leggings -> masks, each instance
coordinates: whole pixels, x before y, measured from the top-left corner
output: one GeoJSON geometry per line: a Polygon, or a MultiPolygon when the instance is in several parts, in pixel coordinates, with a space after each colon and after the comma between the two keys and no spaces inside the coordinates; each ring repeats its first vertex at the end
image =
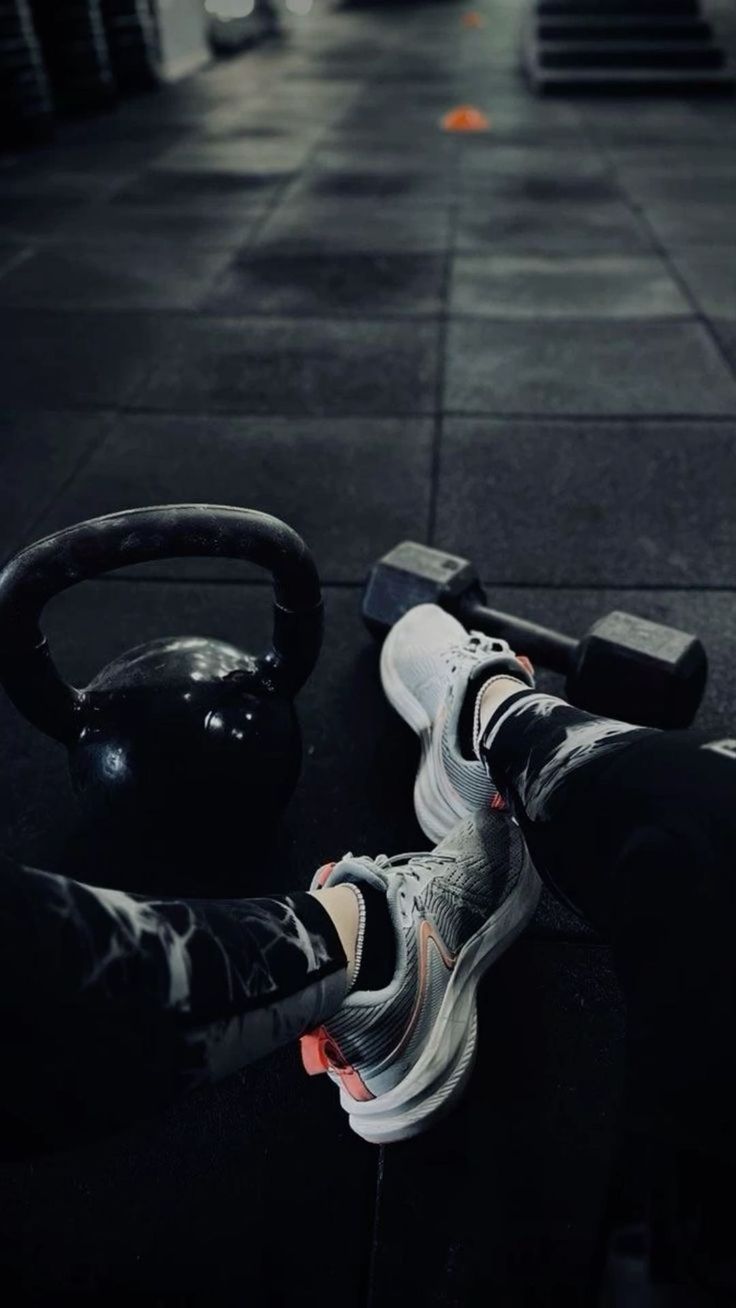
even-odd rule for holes
{"type": "MultiPolygon", "coordinates": [[[[305,894],[254,900],[158,900],[87,886],[66,878],[6,863],[0,871],[0,1001],[6,1069],[0,1095],[5,1111],[51,1141],[80,1129],[108,1129],[164,1104],[189,1088],[215,1081],[328,1019],[346,995],[346,959],[334,926],[315,897],[305,894]]],[[[561,896],[610,936],[628,1007],[630,1054],[643,1115],[719,1146],[732,1135],[734,970],[733,932],[736,742],[708,742],[691,733],[663,734],[597,718],[526,689],[505,704],[485,732],[481,750],[490,772],[514,809],[540,873],[561,896]]]]}
{"type": "Polygon", "coordinates": [[[90,886],[56,875],[5,862],[0,867],[0,1017],[5,1055],[0,1101],[8,1118],[22,1127],[34,1147],[104,1133],[166,1104],[184,1091],[215,1081],[302,1034],[339,1008],[347,987],[347,960],[332,920],[314,896],[299,892],[277,898],[234,900],[158,900],[90,886]]]}
{"type": "Polygon", "coordinates": [[[632,1131],[655,1135],[679,1147],[735,1159],[736,1047],[734,1028],[736,1000],[736,740],[715,741],[695,732],[664,733],[594,717],[549,696],[526,690],[504,703],[484,731],[480,749],[492,776],[514,810],[539,873],[555,893],[602,931],[610,941],[627,1008],[628,1111],[632,1131]]]}

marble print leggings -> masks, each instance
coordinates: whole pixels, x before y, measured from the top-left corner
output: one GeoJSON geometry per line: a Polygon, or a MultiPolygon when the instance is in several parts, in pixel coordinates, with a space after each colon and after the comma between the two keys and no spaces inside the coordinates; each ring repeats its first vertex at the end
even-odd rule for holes
{"type": "Polygon", "coordinates": [[[283,897],[240,900],[158,900],[93,886],[4,861],[0,869],[0,1013],[4,1046],[0,1101],[12,1118],[52,1139],[116,1126],[148,1112],[192,1088],[216,1080],[299,1036],[338,1008],[346,989],[346,957],[331,919],[313,896],[299,892],[283,897]]]}
{"type": "Polygon", "coordinates": [[[513,808],[540,874],[555,892],[610,940],[627,1010],[628,1084],[632,1113],[646,1132],[654,1125],[664,1136],[736,1158],[736,766],[736,739],[715,740],[697,732],[660,732],[595,717],[548,695],[525,689],[504,703],[486,728],[480,747],[492,777],[513,808]]]}

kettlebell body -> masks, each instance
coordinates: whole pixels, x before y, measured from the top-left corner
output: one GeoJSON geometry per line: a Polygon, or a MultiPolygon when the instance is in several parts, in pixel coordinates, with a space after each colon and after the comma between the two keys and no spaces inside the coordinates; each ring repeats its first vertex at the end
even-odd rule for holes
{"type": "Polygon", "coordinates": [[[169,828],[204,824],[220,828],[244,809],[258,815],[259,825],[273,822],[291,795],[301,768],[301,736],[293,701],[269,684],[254,658],[225,643],[193,637],[162,638],[130,650],[105,667],[84,690],[77,714],[78,737],[68,743],[72,782],[88,815],[95,820],[117,815],[131,821],[169,828]]]}
{"type": "Polygon", "coordinates": [[[0,574],[0,680],[19,709],[35,724],[68,747],[71,779],[87,817],[185,838],[201,838],[234,823],[261,831],[274,821],[293,791],[301,768],[301,738],[293,698],[314,666],[321,642],[322,610],[317,572],[305,544],[288,526],[267,515],[229,507],[189,505],[135,510],[82,523],[21,551],[0,574]],[[275,584],[273,639],[265,654],[255,656],[224,642],[192,636],[160,638],[130,649],[103,668],[85,688],[70,687],[59,675],[37,621],[50,596],[76,583],[129,563],[189,554],[247,558],[271,569],[275,584]]]}

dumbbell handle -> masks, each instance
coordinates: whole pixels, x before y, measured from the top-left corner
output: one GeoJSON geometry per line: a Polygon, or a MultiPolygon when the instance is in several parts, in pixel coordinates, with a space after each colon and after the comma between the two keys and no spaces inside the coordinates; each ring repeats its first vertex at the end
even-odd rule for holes
{"type": "Polygon", "coordinates": [[[579,643],[572,638],[532,622],[489,608],[475,595],[468,591],[459,601],[455,608],[458,618],[467,629],[478,630],[488,635],[506,640],[514,651],[527,656],[552,671],[567,674],[573,664],[579,643]]]}

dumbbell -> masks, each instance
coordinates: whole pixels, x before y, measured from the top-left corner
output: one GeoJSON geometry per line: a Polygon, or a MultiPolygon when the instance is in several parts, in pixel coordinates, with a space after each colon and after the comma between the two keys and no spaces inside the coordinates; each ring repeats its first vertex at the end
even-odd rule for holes
{"type": "Polygon", "coordinates": [[[400,617],[416,604],[435,603],[447,610],[467,628],[509,641],[512,648],[540,665],[566,677],[566,696],[578,707],[642,725],[673,728],[689,726],[701,702],[707,679],[707,655],[697,636],[617,610],[598,620],[581,640],[488,607],[475,567],[468,560],[407,540],[385,555],[370,571],[363,602],[363,616],[370,633],[382,638],[400,617]]]}

